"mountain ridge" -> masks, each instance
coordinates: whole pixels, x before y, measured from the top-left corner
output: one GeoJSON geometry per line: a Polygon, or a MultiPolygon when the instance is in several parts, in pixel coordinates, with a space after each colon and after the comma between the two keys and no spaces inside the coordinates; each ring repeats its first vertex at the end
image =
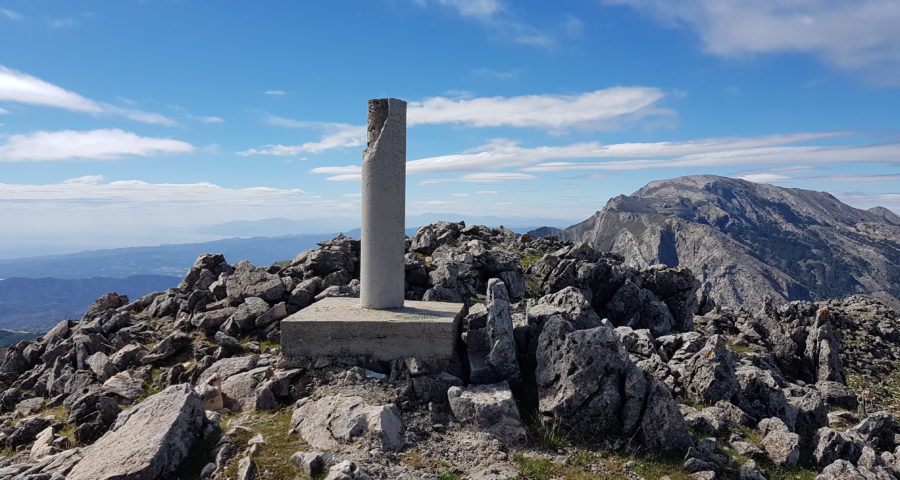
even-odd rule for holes
{"type": "Polygon", "coordinates": [[[586,220],[565,229],[559,235],[562,239],[588,242],[596,248],[622,254],[630,264],[641,267],[659,263],[671,266],[682,265],[691,268],[701,281],[703,294],[718,303],[734,307],[772,300],[777,302],[834,298],[860,293],[872,294],[897,308],[900,296],[900,219],[885,207],[862,210],[844,204],[829,193],[755,183],[743,180],[709,175],[698,175],[651,182],[632,194],[613,197],[602,209],[586,220]]]}

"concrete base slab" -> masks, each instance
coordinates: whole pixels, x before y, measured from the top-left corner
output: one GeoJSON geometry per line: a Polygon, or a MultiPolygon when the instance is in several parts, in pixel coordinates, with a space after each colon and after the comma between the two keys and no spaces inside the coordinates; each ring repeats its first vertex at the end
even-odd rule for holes
{"type": "Polygon", "coordinates": [[[465,305],[453,303],[414,301],[407,300],[402,308],[386,310],[362,309],[359,298],[328,297],[317,302],[281,321],[281,335],[283,354],[287,357],[369,357],[375,360],[391,361],[398,358],[411,357],[441,361],[452,360],[465,305]]]}

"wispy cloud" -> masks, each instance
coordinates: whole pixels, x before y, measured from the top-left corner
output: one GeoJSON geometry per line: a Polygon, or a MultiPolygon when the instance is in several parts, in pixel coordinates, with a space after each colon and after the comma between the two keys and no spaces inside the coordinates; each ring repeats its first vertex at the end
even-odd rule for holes
{"type": "Polygon", "coordinates": [[[203,123],[213,124],[214,123],[224,123],[224,119],[220,117],[216,116],[198,116],[200,117],[196,117],[196,119],[203,123]]]}
{"type": "Polygon", "coordinates": [[[0,109],[0,115],[9,114],[10,112],[8,110],[1,108],[0,109]]]}
{"type": "Polygon", "coordinates": [[[96,174],[49,184],[0,184],[0,224],[20,227],[6,230],[0,239],[0,252],[8,257],[12,252],[46,252],[104,248],[133,245],[194,242],[214,239],[197,231],[203,227],[237,219],[254,220],[277,217],[296,218],[313,218],[328,215],[328,219],[348,218],[347,225],[353,225],[353,218],[358,219],[358,202],[347,200],[327,200],[309,194],[303,190],[265,187],[230,188],[210,183],[151,183],[139,180],[106,181],[96,174]]]}
{"type": "Polygon", "coordinates": [[[287,92],[282,90],[265,90],[262,94],[273,96],[283,96],[287,94],[287,92]]]}
{"type": "Polygon", "coordinates": [[[797,183],[812,182],[821,183],[825,182],[846,183],[869,183],[900,182],[900,174],[843,174],[792,176],[783,170],[773,169],[770,171],[762,171],[755,173],[751,173],[736,175],[734,177],[758,183],[797,183]]]}
{"type": "Polygon", "coordinates": [[[455,10],[460,16],[480,23],[486,31],[489,36],[500,40],[527,45],[547,48],[555,45],[555,40],[546,32],[532,25],[517,18],[508,6],[499,0],[413,0],[417,5],[424,6],[435,4],[455,10]]]}
{"type": "Polygon", "coordinates": [[[0,162],[31,162],[73,160],[79,159],[100,160],[116,159],[131,156],[145,156],[191,152],[195,148],[190,144],[182,141],[162,138],[142,137],[130,132],[117,129],[98,129],[100,130],[80,131],[65,130],[59,131],[41,131],[25,134],[14,135],[8,138],[5,144],[0,144],[0,162]]]}
{"type": "Polygon", "coordinates": [[[14,21],[19,21],[25,19],[25,16],[15,11],[10,9],[2,8],[0,11],[0,15],[14,21]]]}
{"type": "Polygon", "coordinates": [[[688,0],[677,2],[666,0],[603,0],[608,4],[625,4],[646,12],[667,24],[684,26],[695,31],[711,54],[730,57],[762,53],[797,52],[810,54],[837,68],[861,72],[875,82],[900,85],[900,9],[898,2],[879,0],[835,1],[796,0],[792,1],[763,0],[750,2],[743,0],[688,0]]]}
{"type": "Polygon", "coordinates": [[[266,120],[269,124],[288,127],[322,129],[327,132],[316,142],[308,142],[297,145],[291,145],[271,144],[238,152],[239,155],[247,156],[252,155],[265,155],[290,156],[305,153],[320,153],[327,150],[362,146],[365,142],[365,126],[338,123],[312,122],[302,121],[273,116],[269,116],[266,120]]]}
{"type": "Polygon", "coordinates": [[[452,178],[435,178],[425,179],[419,182],[419,185],[425,185],[441,183],[459,182],[468,183],[483,183],[481,184],[500,183],[510,181],[537,180],[539,177],[530,174],[501,172],[486,172],[482,173],[476,173],[464,175],[452,178]]]}
{"type": "Polygon", "coordinates": [[[0,65],[0,101],[4,101],[53,107],[96,115],[112,115],[125,117],[136,121],[153,124],[172,125],[177,124],[174,120],[159,114],[123,108],[86,98],[74,92],[62,88],[33,76],[0,65]]]}
{"type": "Polygon", "coordinates": [[[613,87],[596,91],[570,95],[531,95],[512,97],[450,98],[437,96],[408,104],[408,124],[460,124],[478,127],[495,127],[502,126],[562,129],[574,127],[583,128],[612,128],[623,122],[636,120],[651,115],[671,114],[673,112],[655,106],[665,95],[660,89],[651,87],[613,87]]]}
{"type": "Polygon", "coordinates": [[[497,70],[485,68],[479,68],[472,71],[472,75],[477,78],[483,78],[499,80],[511,80],[519,77],[523,71],[523,69],[502,70],[497,70]]]}
{"type": "MultiPolygon", "coordinates": [[[[574,95],[533,95],[513,97],[493,97],[445,96],[431,97],[421,101],[408,103],[407,126],[430,124],[457,124],[472,127],[529,127],[559,131],[569,128],[597,129],[612,128],[652,115],[672,115],[671,111],[657,107],[656,103],[665,96],[661,90],[650,87],[615,87],[574,95]]],[[[365,142],[365,126],[331,122],[300,120],[270,115],[264,118],[266,124],[283,127],[325,130],[324,134],[319,141],[293,145],[271,144],[238,152],[239,155],[270,155],[287,156],[305,153],[320,153],[330,149],[363,146],[365,142]]]]}
{"type": "Polygon", "coordinates": [[[407,168],[410,173],[436,173],[496,170],[506,168],[522,168],[527,171],[551,171],[605,169],[634,169],[657,164],[671,165],[671,160],[634,160],[599,163],[567,162],[540,163],[550,160],[565,159],[626,158],[687,156],[708,153],[717,153],[747,149],[776,146],[844,135],[849,132],[812,132],[752,137],[716,138],[676,142],[626,143],[605,145],[597,142],[588,142],[559,146],[522,147],[518,141],[503,139],[496,139],[485,145],[468,150],[458,154],[424,158],[409,162],[407,168]]]}
{"type": "Polygon", "coordinates": [[[167,205],[175,206],[180,205],[250,205],[265,202],[269,203],[281,200],[291,201],[316,199],[300,189],[281,189],[266,187],[255,187],[232,189],[209,183],[195,183],[185,184],[163,183],[157,184],[136,180],[115,181],[103,184],[104,177],[97,175],[70,179],[54,184],[31,185],[15,184],[0,184],[0,203],[12,202],[27,203],[57,203],[93,205],[111,204],[120,205],[140,205],[144,207],[167,205]]]}
{"type": "Polygon", "coordinates": [[[74,27],[78,25],[78,21],[76,19],[69,17],[61,18],[52,19],[48,20],[48,27],[55,29],[69,28],[74,27]]]}
{"type": "Polygon", "coordinates": [[[84,176],[65,180],[60,184],[69,184],[92,185],[96,185],[101,183],[105,178],[101,175],[88,175],[84,176]]]}

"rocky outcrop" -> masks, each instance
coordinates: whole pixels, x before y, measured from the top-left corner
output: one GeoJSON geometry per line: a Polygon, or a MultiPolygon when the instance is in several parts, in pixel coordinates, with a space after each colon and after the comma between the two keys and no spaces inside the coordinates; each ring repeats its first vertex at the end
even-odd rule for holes
{"type": "Polygon", "coordinates": [[[126,478],[135,480],[161,478],[173,472],[187,455],[196,440],[200,437],[205,419],[199,397],[189,385],[177,385],[168,388],[120,414],[111,430],[93,444],[83,450],[81,459],[67,476],[67,480],[110,480],[126,478]]]}
{"type": "Polygon", "coordinates": [[[658,381],[637,368],[620,343],[611,328],[602,326],[578,331],[567,321],[559,317],[553,317],[545,324],[538,344],[536,373],[541,413],[587,439],[596,437],[625,438],[637,436],[648,449],[683,453],[692,444],[686,424],[668,390],[658,381]]]}

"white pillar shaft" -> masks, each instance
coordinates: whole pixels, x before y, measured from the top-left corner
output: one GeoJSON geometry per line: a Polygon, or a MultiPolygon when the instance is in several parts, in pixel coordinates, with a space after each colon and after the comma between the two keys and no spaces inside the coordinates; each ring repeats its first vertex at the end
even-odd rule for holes
{"type": "Polygon", "coordinates": [[[362,195],[360,300],[363,308],[381,309],[402,308],[405,296],[405,269],[404,265],[405,227],[406,110],[406,102],[392,98],[368,100],[368,112],[367,147],[363,153],[362,166],[362,195]]]}

